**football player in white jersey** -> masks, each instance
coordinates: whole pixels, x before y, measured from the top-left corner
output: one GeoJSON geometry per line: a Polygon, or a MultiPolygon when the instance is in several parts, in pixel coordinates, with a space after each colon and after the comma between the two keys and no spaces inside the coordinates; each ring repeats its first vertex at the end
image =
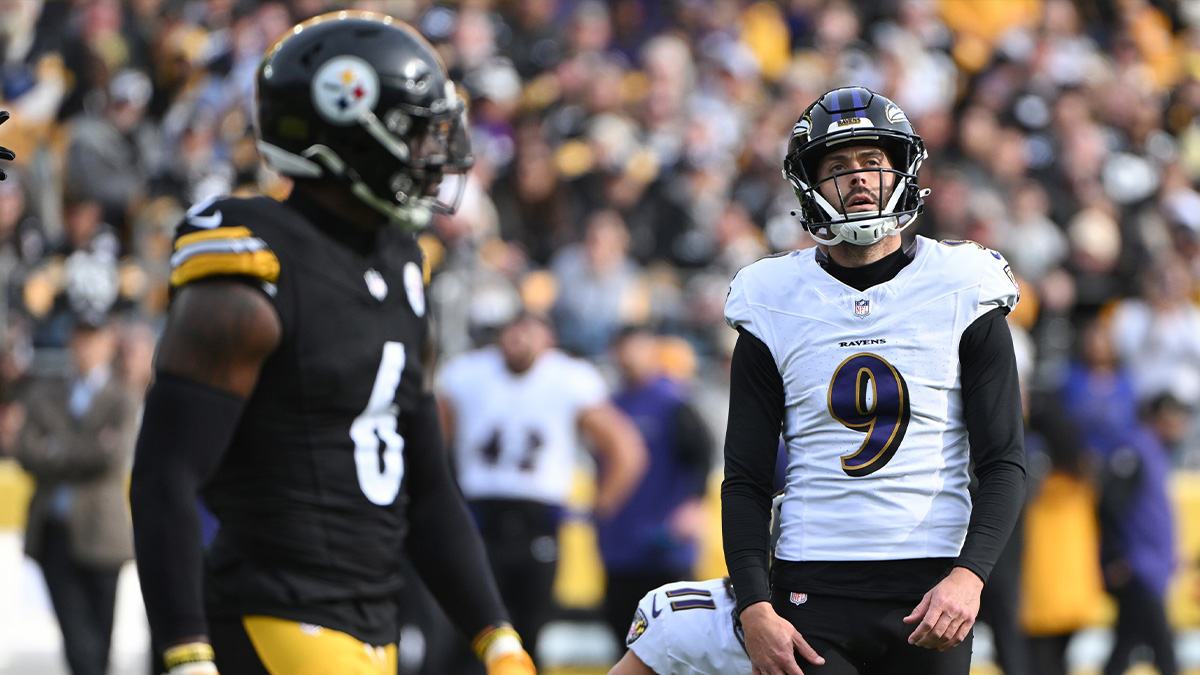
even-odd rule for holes
{"type": "Polygon", "coordinates": [[[726,435],[722,518],[724,549],[755,675],[967,675],[971,663],[971,634],[983,586],[1016,521],[1024,496],[1022,420],[1014,350],[1005,317],[1018,300],[1018,288],[1002,255],[971,242],[939,242],[919,236],[905,247],[900,235],[920,213],[926,192],[917,186],[917,174],[927,152],[902,110],[887,98],[858,86],[828,91],[803,113],[793,131],[783,170],[802,203],[797,215],[819,246],[763,259],[741,270],[732,281],[725,311],[728,323],[739,332],[732,363],[730,416],[726,435]],[[782,432],[789,453],[780,534],[768,585],[769,541],[766,533],[777,440],[782,432]],[[979,482],[969,493],[970,466],[979,482]]]}
{"type": "MultiPolygon", "coordinates": [[[[644,595],[640,601],[625,639],[627,651],[607,675],[751,675],[752,666],[746,650],[742,628],[735,609],[736,602],[731,579],[726,577],[704,581],[684,581],[665,584],[644,595]]],[[[771,533],[772,546],[779,536],[779,515],[783,494],[779,493],[772,499],[771,533]]]]}
{"type": "Polygon", "coordinates": [[[621,660],[610,670],[608,675],[750,675],[752,667],[742,641],[741,628],[738,623],[732,586],[728,578],[703,581],[685,581],[666,584],[646,594],[640,602],[625,641],[628,648],[621,660]]]}
{"type": "Polygon", "coordinates": [[[643,439],[630,419],[611,403],[604,379],[592,364],[555,349],[553,327],[543,318],[526,311],[501,330],[496,344],[457,356],[446,363],[437,382],[443,429],[455,460],[459,484],[480,529],[503,597],[509,600],[510,613],[531,654],[536,654],[537,633],[552,611],[552,592],[557,560],[557,531],[578,464],[581,441],[584,437],[597,462],[594,515],[598,520],[613,514],[633,492],[649,464],[643,439]]]}

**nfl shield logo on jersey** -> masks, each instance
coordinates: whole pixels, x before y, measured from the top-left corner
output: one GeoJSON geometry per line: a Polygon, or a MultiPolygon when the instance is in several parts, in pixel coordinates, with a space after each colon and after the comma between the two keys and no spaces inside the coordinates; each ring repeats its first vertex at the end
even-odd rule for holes
{"type": "Polygon", "coordinates": [[[372,296],[378,300],[383,301],[388,292],[387,284],[380,273],[373,269],[368,269],[364,274],[364,279],[368,289],[372,296]]]}
{"type": "Polygon", "coordinates": [[[791,603],[795,605],[804,604],[807,600],[807,594],[805,593],[791,592],[789,598],[791,603]]]}
{"type": "Polygon", "coordinates": [[[856,317],[862,318],[868,316],[870,313],[870,301],[866,299],[862,299],[854,301],[854,313],[856,317]]]}

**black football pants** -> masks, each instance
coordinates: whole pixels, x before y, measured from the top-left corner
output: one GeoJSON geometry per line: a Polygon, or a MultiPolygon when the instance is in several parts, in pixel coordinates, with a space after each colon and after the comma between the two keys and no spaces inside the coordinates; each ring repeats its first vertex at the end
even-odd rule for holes
{"type": "Polygon", "coordinates": [[[1115,641],[1112,651],[1103,670],[1104,675],[1119,675],[1125,672],[1130,665],[1132,653],[1136,647],[1144,644],[1152,649],[1154,656],[1153,663],[1161,675],[1174,675],[1178,672],[1173,643],[1174,637],[1167,618],[1164,600],[1136,578],[1120,587],[1108,589],[1117,601],[1117,621],[1114,629],[1115,641]]]}
{"type": "Polygon", "coordinates": [[[917,601],[883,600],[867,600],[824,595],[806,594],[798,605],[791,602],[789,589],[776,587],[773,591],[772,604],[778,614],[791,622],[805,639],[825,660],[825,665],[817,666],[800,659],[799,663],[805,675],[969,675],[972,654],[973,630],[960,645],[945,652],[909,645],[907,640],[916,627],[901,621],[917,606],[917,601]]]}
{"type": "Polygon", "coordinates": [[[553,595],[553,587],[558,563],[558,528],[560,511],[558,507],[530,501],[493,499],[471,501],[470,508],[477,521],[499,590],[512,619],[513,626],[520,634],[526,650],[536,661],[538,636],[543,626],[553,618],[557,608],[553,595]]]}
{"type": "Polygon", "coordinates": [[[66,659],[73,675],[102,675],[107,672],[113,627],[116,596],[120,567],[98,568],[80,563],[72,555],[67,526],[57,521],[48,520],[44,533],[44,549],[39,560],[55,613],[61,629],[66,659]]]}

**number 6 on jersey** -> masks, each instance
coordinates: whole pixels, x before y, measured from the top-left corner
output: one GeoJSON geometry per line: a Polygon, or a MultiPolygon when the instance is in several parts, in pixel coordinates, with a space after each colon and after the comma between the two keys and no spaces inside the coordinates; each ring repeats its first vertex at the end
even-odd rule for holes
{"type": "Polygon", "coordinates": [[[360,489],[372,503],[382,506],[390,505],[398,494],[404,471],[403,454],[404,440],[397,430],[398,409],[394,401],[406,360],[405,348],[402,343],[389,341],[384,344],[381,360],[367,406],[353,421],[350,428],[350,434],[355,446],[354,456],[360,489]]]}
{"type": "Polygon", "coordinates": [[[856,452],[841,457],[843,470],[850,476],[861,477],[877,471],[889,462],[902,442],[911,416],[908,387],[900,373],[887,361],[875,354],[861,353],[850,357],[839,365],[830,381],[828,406],[832,417],[848,428],[864,433],[868,436],[856,452]]]}

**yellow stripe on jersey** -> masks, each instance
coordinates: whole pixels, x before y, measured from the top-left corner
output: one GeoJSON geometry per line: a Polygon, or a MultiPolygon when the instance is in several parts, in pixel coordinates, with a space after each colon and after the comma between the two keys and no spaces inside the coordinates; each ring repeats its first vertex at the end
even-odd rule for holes
{"type": "Polygon", "coordinates": [[[184,235],[178,238],[175,243],[174,248],[177,251],[187,245],[202,241],[221,239],[228,239],[249,238],[252,234],[248,228],[240,226],[223,227],[207,230],[201,230],[184,235]]]}
{"type": "Polygon", "coordinates": [[[241,226],[231,226],[193,232],[179,237],[174,244],[175,253],[171,257],[172,271],[170,283],[174,288],[203,277],[231,275],[248,276],[273,284],[279,277],[279,260],[262,239],[255,237],[249,228],[241,226]]]}
{"type": "Polygon", "coordinates": [[[243,616],[242,623],[260,660],[271,675],[294,675],[336,673],[340,675],[395,675],[398,666],[396,642],[381,647],[368,645],[343,632],[268,616],[243,616]]]}
{"type": "Polygon", "coordinates": [[[182,261],[171,271],[170,282],[171,287],[178,287],[198,279],[213,276],[226,276],[230,275],[247,276],[271,283],[277,282],[281,266],[273,251],[263,250],[236,252],[216,252],[198,253],[182,261]]]}
{"type": "Polygon", "coordinates": [[[237,237],[231,238],[221,237],[190,243],[181,247],[172,254],[170,261],[172,268],[177,268],[190,259],[199,255],[217,253],[247,253],[259,251],[269,251],[269,247],[262,239],[255,237],[237,237]]]}

